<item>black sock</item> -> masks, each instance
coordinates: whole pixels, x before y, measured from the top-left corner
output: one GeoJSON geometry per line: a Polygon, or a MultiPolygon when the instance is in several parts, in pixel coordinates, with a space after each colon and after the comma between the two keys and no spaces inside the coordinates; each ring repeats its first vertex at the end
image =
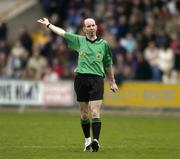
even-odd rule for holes
{"type": "Polygon", "coordinates": [[[92,129],[93,135],[93,139],[95,139],[99,140],[100,133],[101,127],[101,119],[99,118],[95,118],[93,119],[92,120],[92,129]]]}
{"type": "Polygon", "coordinates": [[[84,134],[85,138],[91,137],[90,136],[90,120],[89,119],[85,120],[81,119],[81,124],[84,134]]]}

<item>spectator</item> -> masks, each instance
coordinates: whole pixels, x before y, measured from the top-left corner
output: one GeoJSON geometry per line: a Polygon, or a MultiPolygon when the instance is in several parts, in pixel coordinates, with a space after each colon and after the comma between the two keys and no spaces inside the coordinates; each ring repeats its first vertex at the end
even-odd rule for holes
{"type": "Polygon", "coordinates": [[[4,22],[0,22],[0,40],[7,40],[7,35],[8,31],[7,24],[4,22]]]}
{"type": "MultiPolygon", "coordinates": [[[[74,33],[85,34],[80,30],[82,23],[82,19],[86,18],[87,16],[96,18],[98,27],[97,35],[109,41],[112,51],[115,64],[115,68],[117,77],[121,82],[125,79],[153,80],[158,81],[162,78],[162,73],[159,73],[155,58],[161,61],[158,65],[163,72],[171,70],[180,71],[180,16],[180,2],[176,0],[171,0],[167,1],[163,0],[139,0],[129,1],[121,0],[113,1],[115,0],[97,1],[87,0],[83,1],[79,0],[74,1],[56,0],[40,0],[40,1],[47,16],[49,16],[51,23],[61,27],[70,32],[74,33]],[[156,52],[156,50],[160,50],[160,52],[170,52],[166,50],[172,50],[172,56],[171,59],[169,53],[158,53],[158,57],[152,52],[156,52]],[[123,61],[121,66],[118,58],[122,51],[118,51],[121,47],[123,50],[123,61]],[[149,46],[152,41],[154,44],[154,50],[149,46]],[[165,45],[169,45],[168,49],[162,49],[165,45]],[[171,63],[166,61],[169,57],[171,63]],[[165,68],[169,63],[169,69],[165,68]],[[139,52],[143,52],[140,55],[139,52]]],[[[70,53],[73,50],[66,49],[64,40],[58,37],[47,29],[38,29],[31,34],[26,26],[21,26],[19,36],[16,40],[21,42],[22,46],[26,51],[27,55],[18,57],[13,55],[18,53],[18,51],[14,53],[14,45],[7,42],[8,28],[6,22],[0,22],[0,51],[3,55],[5,59],[5,63],[2,64],[2,71],[1,76],[6,75],[10,78],[28,78],[32,79],[32,75],[26,75],[26,71],[32,73],[37,71],[29,71],[26,67],[26,63],[33,57],[33,45],[38,45],[40,54],[51,67],[53,71],[57,72],[61,78],[73,78],[73,68],[75,68],[77,58],[76,54],[70,53]],[[58,65],[54,64],[54,59],[57,59],[58,65]]]]}
{"type": "Polygon", "coordinates": [[[0,51],[4,52],[6,55],[7,57],[9,54],[11,49],[7,42],[4,40],[0,40],[0,51]]]}
{"type": "Polygon", "coordinates": [[[124,79],[123,76],[123,72],[125,65],[125,56],[123,54],[119,53],[117,55],[116,53],[116,58],[115,73],[115,78],[117,83],[122,83],[124,79]]]}
{"type": "Polygon", "coordinates": [[[142,53],[138,53],[137,56],[138,65],[135,75],[135,79],[138,80],[146,80],[144,81],[148,80],[151,80],[152,76],[151,68],[147,61],[145,60],[143,55],[142,53]]]}
{"type": "Polygon", "coordinates": [[[23,25],[20,29],[20,33],[19,37],[20,41],[23,46],[29,53],[29,54],[32,53],[32,48],[33,42],[30,34],[28,30],[27,26],[23,25]]]}
{"type": "Polygon", "coordinates": [[[42,80],[46,82],[57,82],[59,79],[59,77],[57,73],[52,70],[51,66],[47,65],[45,69],[44,70],[42,80]]]}
{"type": "Polygon", "coordinates": [[[170,71],[164,74],[163,73],[162,81],[163,83],[170,84],[177,84],[178,83],[178,79],[177,72],[174,70],[170,70],[170,71]]]}
{"type": "Polygon", "coordinates": [[[161,72],[158,65],[159,55],[159,49],[158,49],[153,41],[150,41],[148,44],[147,48],[146,48],[144,53],[145,59],[148,63],[150,65],[152,74],[152,78],[150,78],[154,81],[160,81],[161,79],[161,72]]]}
{"type": "Polygon", "coordinates": [[[158,60],[159,69],[164,73],[166,73],[173,69],[174,65],[174,54],[173,50],[169,47],[162,47],[164,48],[160,48],[159,53],[159,62],[158,60]]]}
{"type": "Polygon", "coordinates": [[[8,78],[12,78],[19,79],[21,76],[21,72],[24,67],[26,67],[26,65],[28,58],[28,54],[27,50],[23,47],[20,41],[16,41],[16,42],[13,47],[11,51],[11,53],[7,58],[6,71],[6,75],[8,78]]]}
{"type": "Polygon", "coordinates": [[[21,42],[20,41],[16,41],[16,42],[13,47],[11,51],[11,54],[15,57],[20,58],[20,57],[28,55],[28,54],[27,50],[23,47],[21,42]]]}
{"type": "Polygon", "coordinates": [[[133,53],[135,51],[136,47],[136,41],[131,33],[127,33],[126,37],[121,39],[120,41],[120,45],[124,47],[128,53],[133,53]]]}
{"type": "Polygon", "coordinates": [[[42,77],[44,68],[47,66],[47,59],[40,54],[40,52],[39,48],[35,46],[34,48],[32,58],[31,56],[27,64],[27,67],[30,68],[34,69],[36,72],[37,77],[36,75],[36,77],[40,79],[42,77]]]}
{"type": "Polygon", "coordinates": [[[24,80],[39,80],[39,78],[37,74],[35,69],[33,68],[27,68],[29,67],[22,69],[21,76],[20,78],[24,80]]]}
{"type": "Polygon", "coordinates": [[[5,72],[4,71],[6,70],[4,70],[6,63],[6,57],[5,53],[1,52],[0,53],[0,78],[4,78],[5,76],[5,72]]]}
{"type": "Polygon", "coordinates": [[[61,64],[60,63],[59,59],[55,58],[54,58],[52,62],[52,71],[56,73],[59,77],[62,77],[64,75],[65,71],[65,69],[63,65],[61,64]]]}

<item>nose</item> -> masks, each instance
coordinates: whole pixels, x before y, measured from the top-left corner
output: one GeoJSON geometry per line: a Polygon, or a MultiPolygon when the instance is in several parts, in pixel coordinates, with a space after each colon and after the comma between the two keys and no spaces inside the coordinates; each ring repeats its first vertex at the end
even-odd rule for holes
{"type": "Polygon", "coordinates": [[[94,26],[90,26],[90,29],[94,29],[94,26]]]}

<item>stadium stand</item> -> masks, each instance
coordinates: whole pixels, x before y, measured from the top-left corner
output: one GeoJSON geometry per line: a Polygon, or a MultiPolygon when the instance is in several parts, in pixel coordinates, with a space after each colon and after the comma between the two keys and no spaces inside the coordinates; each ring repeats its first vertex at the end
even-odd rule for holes
{"type": "MultiPolygon", "coordinates": [[[[177,0],[171,0],[167,1],[161,0],[135,0],[131,1],[119,0],[106,0],[102,1],[94,0],[76,0],[72,1],[60,0],[39,0],[38,3],[46,16],[50,18],[51,23],[62,27],[66,30],[75,33],[83,34],[81,30],[82,24],[82,20],[86,17],[92,17],[96,19],[99,28],[98,33],[99,36],[107,40],[111,46],[114,59],[116,80],[119,83],[126,81],[132,81],[136,80],[145,81],[152,81],[168,83],[179,83],[180,59],[180,2],[177,0]]],[[[52,33],[46,28],[38,28],[38,25],[32,33],[32,27],[26,24],[21,22],[21,26],[14,29],[18,32],[18,36],[12,43],[7,37],[11,27],[7,25],[6,21],[0,18],[0,59],[1,63],[0,70],[0,77],[4,79],[45,79],[52,79],[45,74],[50,71],[54,75],[59,77],[55,80],[64,79],[68,79],[73,77],[73,71],[76,65],[77,54],[71,50],[67,49],[65,41],[60,37],[52,33]],[[40,55],[42,62],[42,67],[47,69],[36,69],[39,58],[40,55]],[[33,58],[36,62],[32,62],[33,58]]],[[[9,8],[6,14],[16,9],[19,3],[26,4],[28,2],[21,0],[13,1],[16,7],[12,7],[12,1],[3,1],[3,7],[9,2],[9,8]]],[[[33,18],[39,18],[38,16],[33,18]]]]}
{"type": "Polygon", "coordinates": [[[31,0],[27,1],[21,0],[13,0],[15,1],[7,0],[1,0],[0,11],[0,19],[1,21],[5,20],[9,20],[26,10],[30,7],[36,3],[36,0],[31,0]]]}

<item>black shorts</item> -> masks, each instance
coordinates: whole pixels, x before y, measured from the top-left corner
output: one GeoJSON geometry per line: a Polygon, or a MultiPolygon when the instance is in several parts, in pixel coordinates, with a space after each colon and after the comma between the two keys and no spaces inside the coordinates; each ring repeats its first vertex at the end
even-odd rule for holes
{"type": "Polygon", "coordinates": [[[103,99],[104,87],[104,81],[103,77],[97,76],[98,75],[86,74],[77,74],[75,77],[74,83],[74,87],[77,97],[77,101],[81,102],[85,102],[97,100],[101,100],[103,99]]]}

